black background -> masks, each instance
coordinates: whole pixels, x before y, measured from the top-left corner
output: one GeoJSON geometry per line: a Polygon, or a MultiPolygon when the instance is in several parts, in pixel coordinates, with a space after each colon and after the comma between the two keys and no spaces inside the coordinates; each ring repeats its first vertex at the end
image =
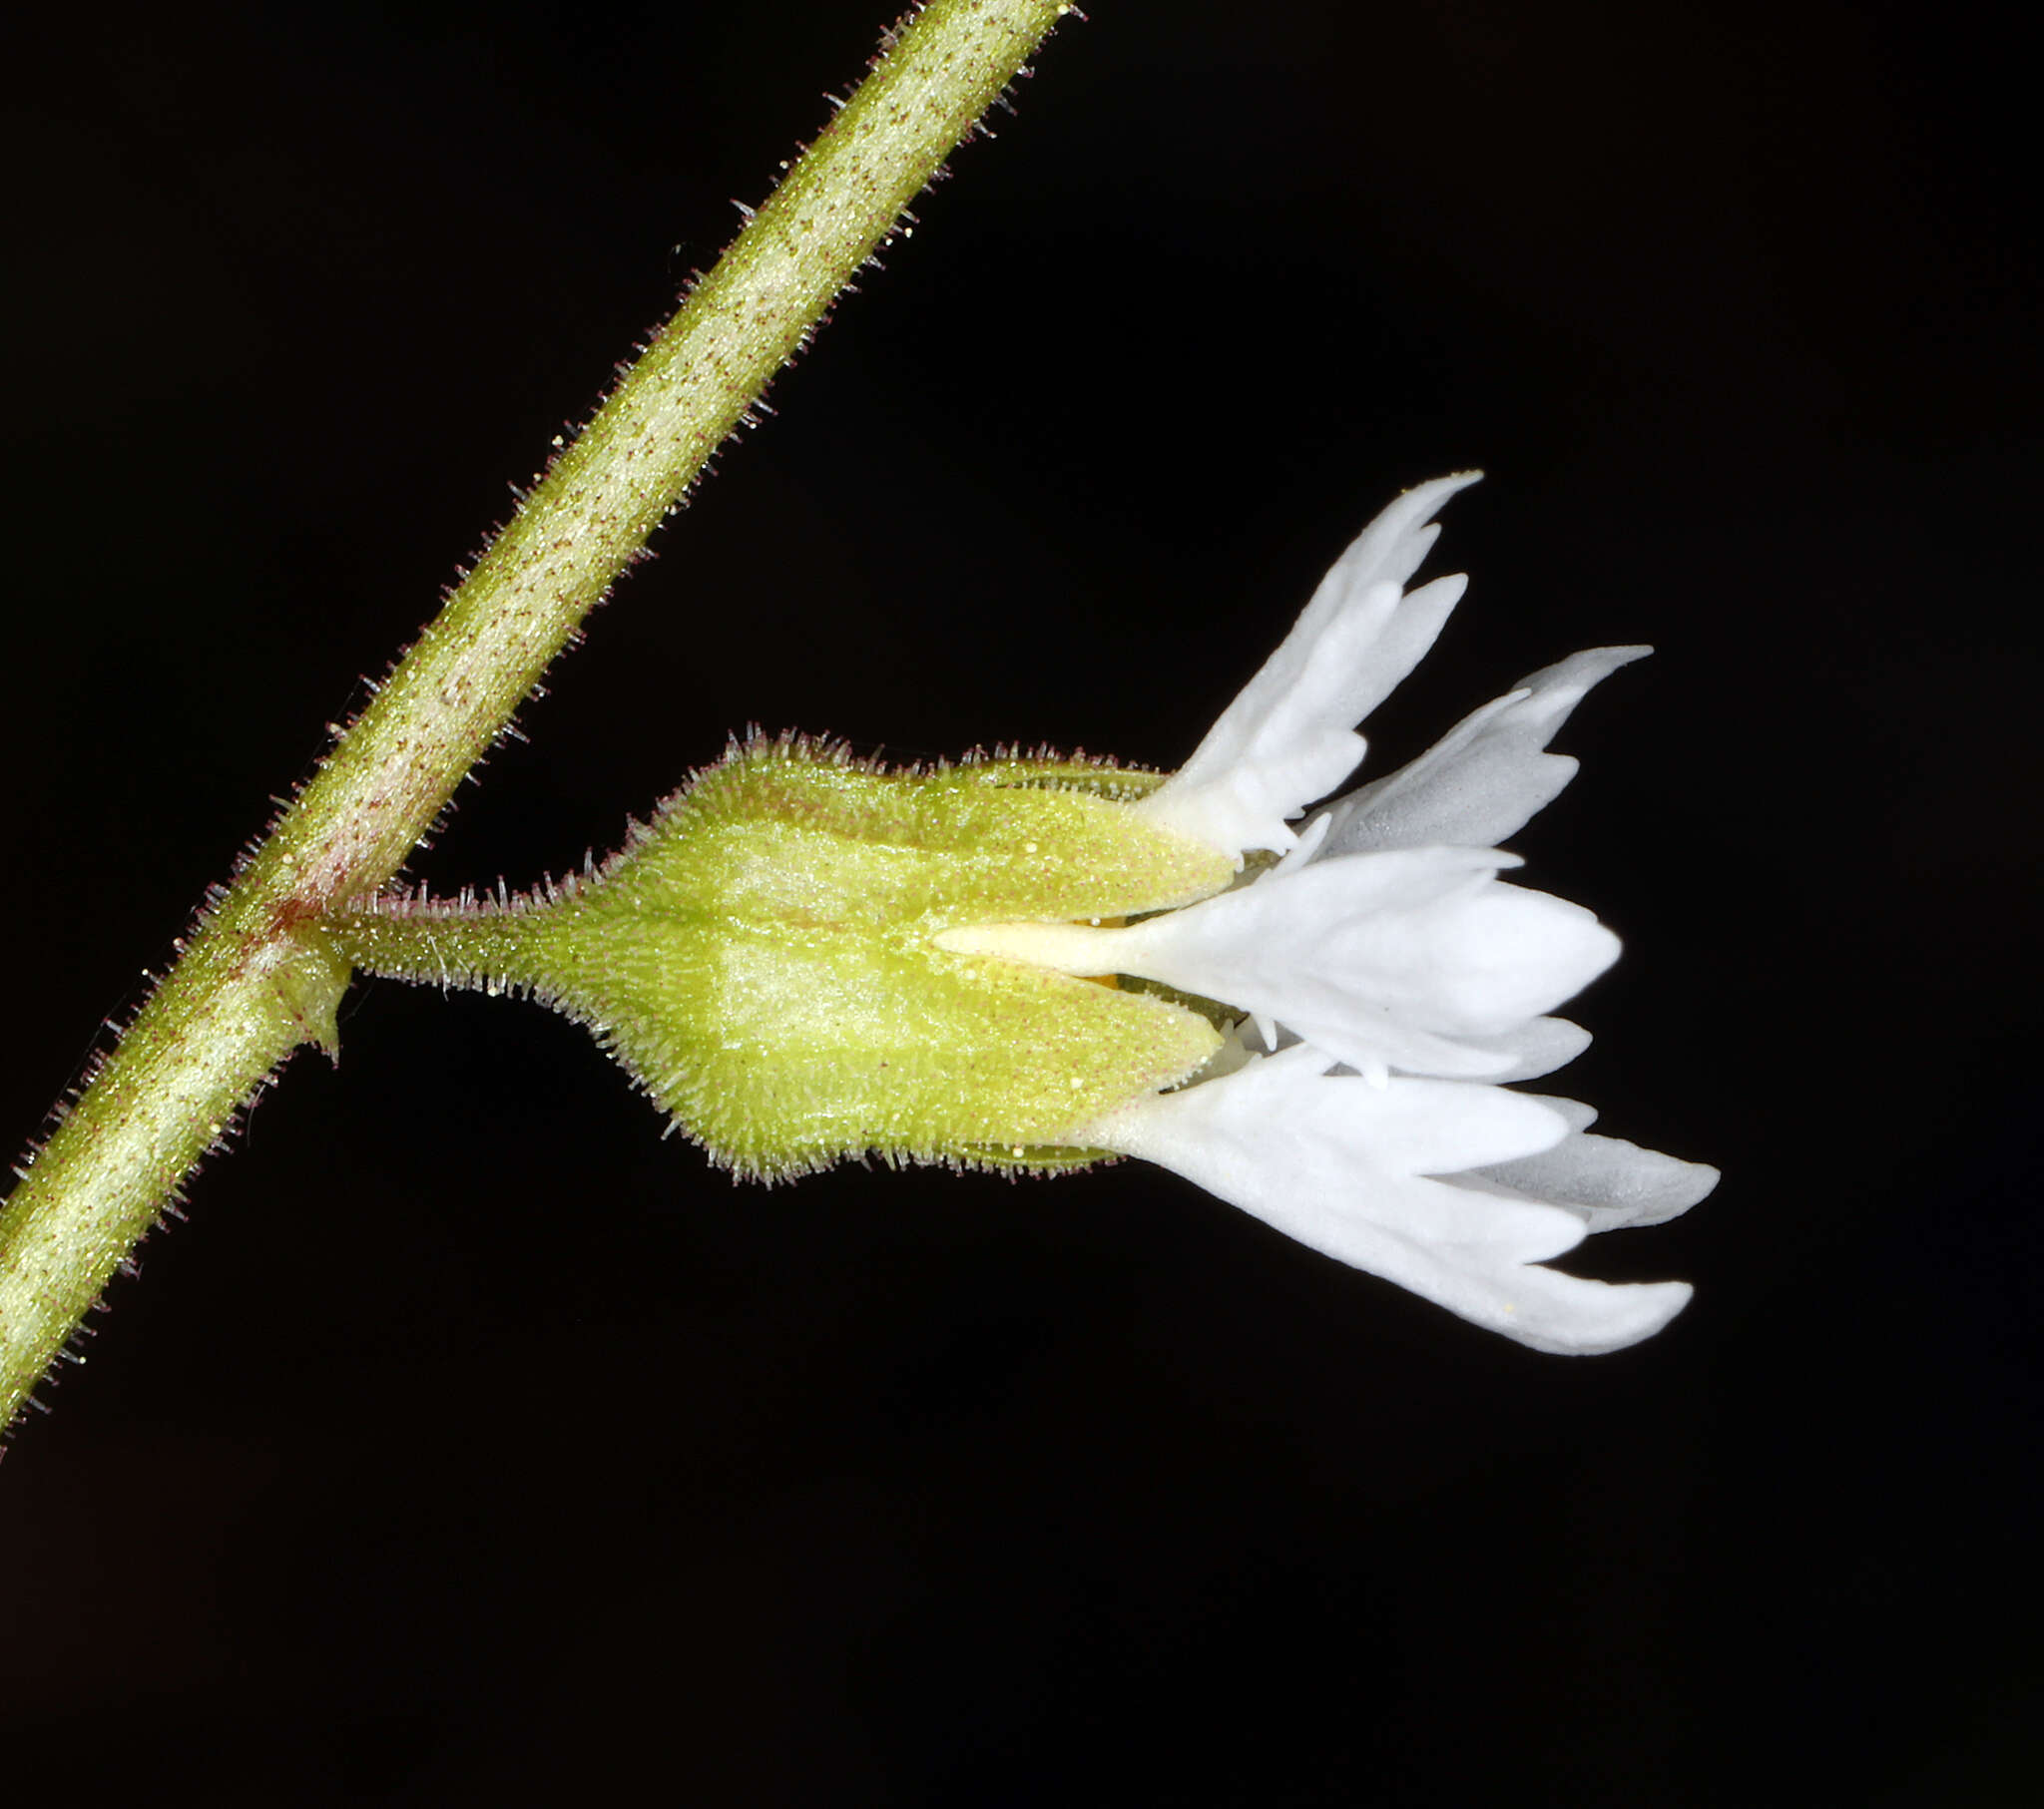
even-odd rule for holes
{"type": "MultiPolygon", "coordinates": [[[[0,1468],[0,1709],[9,1795],[60,1783],[74,1800],[191,1781],[214,1803],[577,1800],[633,1786],[700,1804],[2018,1804],[2039,1789],[2036,911],[2036,253],[2018,178],[2021,48],[1980,9],[1893,6],[1098,4],[854,297],[522,720],[414,871],[443,887],[576,865],[748,722],[833,731],[907,758],[1008,739],[1177,763],[1360,522],[1405,484],[1480,463],[1434,565],[1474,579],[1435,656],[1371,724],[1378,771],[1535,667],[1589,644],[1657,642],[1564,731],[1584,775],[1514,846],[1628,937],[1627,959],[1574,1009],[1600,1041],[1564,1079],[1618,1134],[1724,1166],[1721,1192],[1687,1220],[1584,1251],[1603,1276],[1694,1278],[1698,1300],[1660,1340],[1600,1361],[1536,1357],[1293,1245],[1162,1173],[1127,1166],[1051,1183],[847,1170],[779,1190],[733,1189],[574,1031],[533,1009],[375,985],[350,996],[338,1071],[307,1057],[211,1169],[0,1468]]],[[[6,373],[8,1007],[2,1119],[23,1141],[171,941],[547,450],[865,59],[881,14],[865,7],[499,4],[45,12],[9,52],[6,373]]]]}

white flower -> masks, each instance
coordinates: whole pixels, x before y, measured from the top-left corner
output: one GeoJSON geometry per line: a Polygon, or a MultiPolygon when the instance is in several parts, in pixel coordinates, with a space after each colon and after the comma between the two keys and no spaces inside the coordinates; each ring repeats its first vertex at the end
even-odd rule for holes
{"type": "Polygon", "coordinates": [[[1338,560],[1289,634],[1174,778],[1045,753],[894,771],[802,737],[755,738],[688,782],[604,869],[514,900],[385,900],[324,927],[355,965],[416,980],[530,993],[586,1024],[657,1102],[729,1168],[772,1181],[859,1156],[1039,1170],[1078,1167],[1116,1151],[1165,1165],[1297,1239],[1545,1351],[1609,1351],[1657,1331],[1689,1298],[1685,1284],[1611,1287],[1541,1266],[1595,1232],[1672,1217],[1708,1193],[1716,1172],[1589,1133],[1587,1108],[1505,1090],[1570,1062],[1589,1037],[1553,1012],[1617,958],[1618,941],[1584,909],[1502,878],[1521,862],[1499,848],[1575,771],[1545,745],[1590,685],[1646,649],[1592,650],[1544,671],[1465,720],[1421,759],[1297,819],[1350,774],[1365,748],[1353,725],[1423,657],[1464,588],[1459,576],[1404,590],[1437,534],[1427,519],[1468,474],[1422,486],[1395,501],[1338,560]]]}
{"type": "Polygon", "coordinates": [[[1499,880],[1519,859],[1495,849],[1568,783],[1576,763],[1544,749],[1591,684],[1649,649],[1596,649],[1549,668],[1467,718],[1420,759],[1321,808],[1299,833],[1290,824],[1348,775],[1365,749],[1352,725],[1391,690],[1430,647],[1465,585],[1458,576],[1403,590],[1438,533],[1427,518],[1475,473],[1420,485],[1387,508],[1336,562],[1290,633],[1176,775],[1131,809],[1236,860],[1263,849],[1285,857],[1235,890],[1116,929],[1044,922],[973,925],[937,937],[940,948],[1066,972],[1143,976],[1248,1013],[1256,1029],[1185,1088],[1137,1098],[1068,1131],[1062,1141],[1140,1156],[1170,1168],[1297,1239],[1541,1350],[1586,1354],[1617,1349],[1658,1331],[1690,1298],[1687,1283],[1611,1286],[1540,1266],[1594,1232],[1670,1218],[1709,1193],[1717,1171],[1588,1133],[1589,1109],[1503,1090],[1566,1064],[1588,1044],[1587,1033],[1548,1014],[1614,961],[1619,942],[1582,908],[1499,880]]]}

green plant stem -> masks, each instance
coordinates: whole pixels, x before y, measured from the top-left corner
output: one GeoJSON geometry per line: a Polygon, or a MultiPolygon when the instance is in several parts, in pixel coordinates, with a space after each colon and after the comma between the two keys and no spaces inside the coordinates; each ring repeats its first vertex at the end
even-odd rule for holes
{"type": "Polygon", "coordinates": [[[892,38],[869,75],[537,486],[237,875],[204,911],[188,947],[43,1146],[0,1213],[0,1423],[16,1416],[112,1276],[202,1158],[300,1042],[334,1049],[334,1009],[349,975],[318,929],[319,913],[385,885],[588,613],[825,314],[831,302],[1070,6],[1063,0],[935,0],[892,38]]]}

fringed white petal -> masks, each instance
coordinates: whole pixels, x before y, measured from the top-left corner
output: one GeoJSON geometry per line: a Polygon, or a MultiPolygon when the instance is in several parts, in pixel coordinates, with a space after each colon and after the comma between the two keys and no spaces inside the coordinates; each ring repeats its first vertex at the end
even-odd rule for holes
{"type": "Polygon", "coordinates": [[[1574,1247],[1586,1230],[1581,1216],[1562,1207],[1433,1177],[1533,1159],[1571,1134],[1565,1117],[1540,1101],[1487,1086],[1401,1078],[1374,1090],[1353,1077],[1328,1076],[1326,1055],[1302,1045],[1274,1057],[1256,1058],[1226,1078],[1136,1102],[1072,1131],[1072,1140],[1154,1160],[1316,1250],[1397,1283],[1473,1321],[1542,1350],[1587,1354],[1620,1348],[1660,1329],[1690,1297],[1686,1283],[1614,1287],[1531,1266],[1574,1247]],[[1471,1155],[1516,1144],[1516,1155],[1471,1155]]]}
{"type": "Polygon", "coordinates": [[[1402,590],[1438,534],[1427,522],[1443,501],[1481,475],[1467,472],[1408,490],[1372,522],[1329,571],[1287,637],[1219,719],[1181,771],[1136,807],[1154,820],[1236,856],[1253,849],[1289,850],[1296,838],[1287,821],[1354,771],[1365,745],[1352,728],[1416,666],[1435,639],[1467,582],[1459,576],[1435,581],[1406,596],[1402,590]]]}
{"type": "Polygon", "coordinates": [[[1486,847],[1511,836],[1565,787],[1579,766],[1574,758],[1545,752],[1546,745],[1595,682],[1651,652],[1647,647],[1626,647],[1585,651],[1528,677],[1518,687],[1468,716],[1426,753],[1399,770],[1364,785],[1326,808],[1331,829],[1319,850],[1323,857],[1442,843],[1486,847]]]}
{"type": "Polygon", "coordinates": [[[1399,1079],[1378,1090],[1352,1075],[1329,1075],[1330,1057],[1302,1044],[1273,1057],[1253,1058],[1234,1074],[1173,1093],[1143,1098],[1069,1133],[1069,1140],[1143,1157],[1180,1172],[1312,1246],[1353,1261],[1343,1248],[1352,1220],[1410,1235],[1510,1253],[1510,1261],[1539,1260],[1573,1247],[1584,1235],[1580,1220],[1558,1209],[1448,1188],[1427,1178],[1539,1152],[1567,1135],[1566,1120],[1536,1100],[1496,1088],[1448,1081],[1399,1079]]]}
{"type": "Polygon", "coordinates": [[[1118,973],[1147,977],[1283,1025],[1379,1084],[1389,1071],[1470,1079],[1539,1070],[1537,1056],[1560,1052],[1571,1033],[1528,1030],[1529,1023],[1583,988],[1617,958],[1619,941],[1580,906],[1496,880],[1497,869],[1517,859],[1494,851],[1430,848],[1319,861],[1119,930],[1059,925],[982,926],[945,932],[937,941],[951,951],[1027,961],[1077,974],[1118,973]]]}

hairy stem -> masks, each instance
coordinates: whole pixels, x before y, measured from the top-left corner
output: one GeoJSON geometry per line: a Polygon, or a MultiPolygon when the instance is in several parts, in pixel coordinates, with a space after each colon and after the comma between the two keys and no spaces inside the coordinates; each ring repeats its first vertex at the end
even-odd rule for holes
{"type": "Polygon", "coordinates": [[[582,621],[826,312],[830,303],[1070,5],[1064,0],[935,0],[887,42],[871,73],[537,486],[237,875],[205,909],[188,947],[38,1153],[17,1170],[21,1183],[0,1212],[0,1424],[14,1418],[114,1273],[199,1161],[300,1042],[334,1048],[333,1012],[349,973],[317,927],[319,913],[388,882],[582,621]]]}

